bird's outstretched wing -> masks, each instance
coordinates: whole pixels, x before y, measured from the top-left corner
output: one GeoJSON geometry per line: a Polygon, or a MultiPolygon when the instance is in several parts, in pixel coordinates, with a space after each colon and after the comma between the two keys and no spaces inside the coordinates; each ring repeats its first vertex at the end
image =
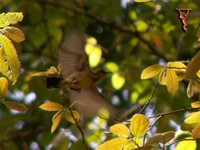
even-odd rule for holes
{"type": "Polygon", "coordinates": [[[89,70],[89,65],[87,56],[84,49],[85,43],[84,34],[77,29],[74,30],[66,36],[61,46],[61,48],[59,52],[59,59],[61,70],[61,72],[64,78],[68,78],[70,75],[78,73],[85,70],[89,70]]]}

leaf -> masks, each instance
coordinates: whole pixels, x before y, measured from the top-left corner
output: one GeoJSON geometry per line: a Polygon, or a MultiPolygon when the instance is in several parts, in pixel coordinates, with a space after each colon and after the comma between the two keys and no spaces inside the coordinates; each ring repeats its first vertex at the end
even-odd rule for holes
{"type": "Polygon", "coordinates": [[[167,88],[169,93],[175,94],[175,93],[178,89],[179,86],[177,76],[174,70],[168,68],[167,71],[167,88]]]}
{"type": "Polygon", "coordinates": [[[61,104],[54,102],[47,102],[45,103],[40,106],[39,107],[44,110],[49,111],[59,111],[63,109],[63,106],[61,104]]]}
{"type": "Polygon", "coordinates": [[[196,141],[192,140],[190,141],[182,141],[178,143],[175,149],[176,150],[196,150],[197,146],[197,145],[196,141]]]}
{"type": "Polygon", "coordinates": [[[21,112],[25,112],[28,108],[23,104],[17,103],[13,101],[4,101],[3,103],[10,109],[21,112]]]}
{"type": "Polygon", "coordinates": [[[134,2],[149,2],[153,0],[151,0],[134,0],[134,2]]]}
{"type": "Polygon", "coordinates": [[[117,124],[116,124],[110,127],[110,132],[112,132],[114,134],[118,135],[120,137],[128,137],[130,133],[130,132],[127,126],[121,123],[117,124]]]}
{"type": "Polygon", "coordinates": [[[0,77],[0,97],[5,96],[6,96],[8,89],[8,80],[4,77],[0,77]]]}
{"type": "Polygon", "coordinates": [[[165,144],[171,140],[175,137],[175,132],[173,131],[167,131],[169,132],[159,133],[156,134],[147,141],[146,145],[150,145],[158,143],[162,143],[165,144]]]}
{"type": "Polygon", "coordinates": [[[194,108],[200,108],[200,101],[196,101],[196,102],[191,103],[191,106],[194,108]]]}
{"type": "Polygon", "coordinates": [[[79,113],[76,111],[72,111],[74,117],[74,118],[72,117],[71,113],[69,112],[67,113],[66,118],[67,120],[74,124],[76,123],[74,119],[75,117],[76,120],[78,121],[80,117],[79,113]]]}
{"type": "Polygon", "coordinates": [[[192,59],[188,64],[187,67],[186,72],[186,76],[185,74],[186,78],[193,78],[200,69],[200,60],[199,62],[200,58],[200,51],[198,51],[198,52],[192,59]]]}
{"type": "Polygon", "coordinates": [[[1,13],[0,16],[0,27],[4,27],[12,24],[16,24],[17,22],[22,21],[23,17],[23,14],[18,12],[13,13],[15,12],[7,12],[9,13],[4,14],[6,13],[1,13]]]}
{"type": "Polygon", "coordinates": [[[122,86],[123,86],[125,82],[125,78],[118,73],[114,73],[112,76],[111,80],[112,82],[113,87],[117,90],[120,90],[118,89],[122,88],[122,86]]]}
{"type": "Polygon", "coordinates": [[[129,140],[125,138],[114,138],[114,139],[107,141],[97,147],[96,150],[122,150],[129,142],[129,140]]]}
{"type": "Polygon", "coordinates": [[[192,131],[192,136],[195,140],[196,139],[200,138],[200,123],[198,123],[194,128],[192,131]]]}
{"type": "Polygon", "coordinates": [[[20,73],[20,64],[17,53],[11,41],[5,36],[1,34],[0,35],[0,44],[3,46],[0,49],[0,70],[2,73],[3,74],[9,78],[13,83],[14,84],[17,80],[20,73]]]}
{"type": "Polygon", "coordinates": [[[162,85],[167,85],[167,69],[166,68],[162,70],[159,76],[159,83],[162,85]]]}
{"type": "Polygon", "coordinates": [[[51,133],[53,133],[57,128],[62,118],[63,112],[61,111],[59,111],[53,116],[52,121],[53,123],[51,129],[51,133]]]}
{"type": "Polygon", "coordinates": [[[194,113],[186,119],[184,121],[185,123],[190,124],[199,123],[200,121],[200,111],[194,113]]]}
{"type": "Polygon", "coordinates": [[[6,36],[12,40],[16,42],[20,42],[24,41],[25,37],[24,38],[24,33],[19,29],[15,27],[13,27],[7,26],[9,27],[5,27],[3,30],[3,32],[5,35],[6,36]]]}
{"type": "Polygon", "coordinates": [[[119,71],[119,66],[114,62],[108,62],[105,64],[105,68],[109,71],[113,73],[115,73],[119,71]]]}
{"type": "Polygon", "coordinates": [[[135,114],[132,118],[131,124],[131,128],[132,134],[136,137],[140,137],[146,134],[149,127],[149,119],[143,115],[141,114],[135,114]]]}
{"type": "Polygon", "coordinates": [[[143,71],[141,75],[141,79],[148,79],[153,77],[159,73],[159,71],[160,73],[163,68],[162,66],[158,64],[154,64],[154,65],[148,67],[144,70],[143,71]]]}

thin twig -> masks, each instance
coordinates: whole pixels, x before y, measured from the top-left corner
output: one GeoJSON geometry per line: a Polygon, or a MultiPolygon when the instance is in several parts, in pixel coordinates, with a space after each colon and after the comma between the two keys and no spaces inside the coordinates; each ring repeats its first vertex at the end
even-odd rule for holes
{"type": "Polygon", "coordinates": [[[67,92],[63,91],[64,95],[63,93],[64,99],[64,100],[68,102],[67,106],[72,117],[75,122],[76,125],[81,134],[82,139],[83,141],[83,145],[84,145],[86,150],[90,150],[89,149],[87,145],[87,143],[85,139],[84,133],[76,118],[74,115],[70,106],[70,102],[65,93],[67,92]]]}
{"type": "Polygon", "coordinates": [[[60,3],[55,1],[49,0],[32,0],[30,1],[37,2],[43,4],[50,5],[54,7],[58,7],[63,8],[70,11],[81,15],[87,17],[100,23],[106,26],[111,28],[112,29],[116,29],[116,30],[131,34],[132,35],[137,38],[146,45],[147,45],[153,54],[158,56],[159,57],[163,58],[166,61],[168,61],[168,59],[163,53],[158,50],[148,41],[143,37],[136,31],[131,31],[128,26],[117,25],[117,24],[107,20],[107,19],[104,18],[99,16],[96,16],[95,13],[90,12],[83,10],[85,9],[76,8],[63,4],[65,3],[60,3]]]}
{"type": "Polygon", "coordinates": [[[140,111],[141,114],[148,105],[151,100],[154,96],[159,83],[158,82],[155,86],[151,96],[150,97],[143,107],[140,111]]]}

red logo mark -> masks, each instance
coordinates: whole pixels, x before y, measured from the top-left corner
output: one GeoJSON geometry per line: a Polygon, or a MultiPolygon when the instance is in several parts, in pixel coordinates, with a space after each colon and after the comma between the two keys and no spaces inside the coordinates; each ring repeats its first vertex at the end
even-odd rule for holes
{"type": "Polygon", "coordinates": [[[176,11],[177,9],[179,13],[179,17],[182,21],[183,25],[183,28],[186,32],[187,30],[187,20],[186,19],[191,9],[187,8],[176,8],[176,11]]]}

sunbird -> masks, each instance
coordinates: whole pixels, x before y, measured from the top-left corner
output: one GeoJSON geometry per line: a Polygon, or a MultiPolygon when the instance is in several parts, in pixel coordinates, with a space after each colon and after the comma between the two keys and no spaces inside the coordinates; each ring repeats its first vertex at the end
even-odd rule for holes
{"type": "Polygon", "coordinates": [[[106,75],[106,71],[102,70],[95,72],[92,71],[89,65],[88,58],[84,48],[85,46],[85,38],[83,33],[77,29],[75,29],[66,36],[63,41],[60,48],[59,53],[59,59],[60,69],[63,79],[59,78],[60,79],[54,78],[47,78],[47,87],[66,87],[68,90],[68,97],[71,103],[73,103],[80,114],[84,119],[93,117],[97,115],[102,115],[98,113],[100,113],[103,109],[108,111],[112,118],[116,113],[116,109],[107,101],[103,95],[99,93],[95,83],[106,75]]]}

